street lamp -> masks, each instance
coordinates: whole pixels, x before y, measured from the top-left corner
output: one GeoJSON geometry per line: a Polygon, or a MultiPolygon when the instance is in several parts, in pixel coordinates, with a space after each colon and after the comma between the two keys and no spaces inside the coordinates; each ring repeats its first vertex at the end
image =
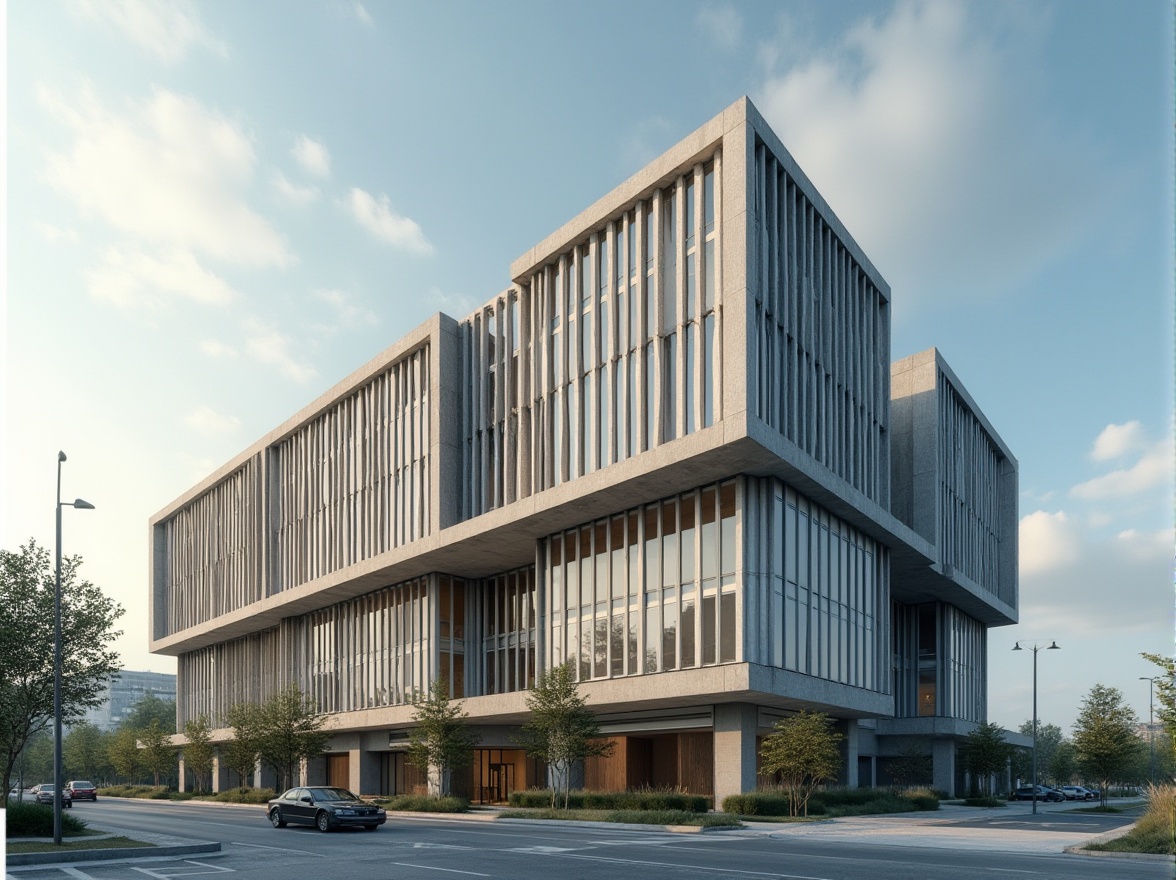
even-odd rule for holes
{"type": "MultiPolygon", "coordinates": [[[[1054,640],[1050,645],[1046,646],[1034,644],[1030,649],[1033,653],[1033,747],[1032,770],[1032,812],[1035,816],[1037,812],[1037,781],[1038,777],[1037,744],[1038,717],[1037,708],[1037,651],[1044,649],[1055,650],[1060,649],[1054,640]]],[[[1018,640],[1012,650],[1017,651],[1023,650],[1018,640]]]]}
{"type": "Polygon", "coordinates": [[[1148,728],[1149,750],[1149,782],[1154,782],[1155,776],[1154,765],[1155,761],[1154,746],[1154,689],[1155,677],[1139,677],[1139,680],[1145,680],[1149,681],[1149,719],[1148,728]]]}
{"type": "Polygon", "coordinates": [[[54,600],[55,635],[54,640],[54,783],[53,834],[54,844],[60,846],[62,842],[62,806],[63,798],[61,698],[62,659],[61,616],[62,507],[68,506],[80,509],[94,509],[94,505],[79,498],[72,502],[61,502],[61,464],[68,459],[64,452],[59,451],[57,458],[56,545],[56,570],[54,600]]]}

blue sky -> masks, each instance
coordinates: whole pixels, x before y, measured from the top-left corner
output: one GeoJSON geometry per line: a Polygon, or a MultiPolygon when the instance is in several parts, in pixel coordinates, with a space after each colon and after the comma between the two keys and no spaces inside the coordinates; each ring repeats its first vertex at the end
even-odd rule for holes
{"type": "Polygon", "coordinates": [[[439,309],[460,318],[506,287],[511,260],[743,94],[750,96],[892,287],[894,359],[937,345],[1021,462],[1021,624],[990,632],[990,718],[1008,726],[1030,717],[1030,657],[1009,652],[1015,639],[1057,639],[1064,651],[1041,656],[1040,717],[1068,728],[1093,683],[1118,686],[1145,717],[1149,668],[1138,651],[1172,652],[1173,11],[1170,2],[596,3],[572,8],[549,3],[12,1],[7,4],[7,258],[2,545],[12,550],[31,536],[51,548],[56,450],[67,451],[63,495],[93,501],[96,512],[65,511],[65,552],[83,554],[88,575],[128,608],[119,646],[128,667],[174,672],[174,660],[147,654],[147,517],[439,309]]]}

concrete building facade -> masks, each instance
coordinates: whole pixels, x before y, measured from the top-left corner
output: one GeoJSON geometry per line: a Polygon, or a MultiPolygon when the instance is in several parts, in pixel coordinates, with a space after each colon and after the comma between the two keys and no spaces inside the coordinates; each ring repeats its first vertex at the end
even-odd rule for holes
{"type": "Polygon", "coordinates": [[[1017,617],[1017,461],[938,352],[931,350],[890,364],[890,288],[749,101],[741,99],[513,262],[510,286],[461,322],[439,313],[151,518],[152,651],[178,656],[178,722],[203,714],[217,723],[233,703],[259,700],[292,682],[313,696],[335,734],[328,755],[305,773],[367,793],[406,791],[421,782],[403,759],[415,694],[443,675],[483,738],[465,787],[472,800],[490,802],[545,780],[512,738],[526,714],[525,695],[539,671],[569,661],[615,750],[583,766],[584,784],[597,788],[671,785],[720,798],[757,785],[757,743],[778,719],[805,707],[829,712],[845,735],[845,785],[882,784],[891,758],[917,747],[934,756],[936,786],[950,791],[962,785],[955,747],[986,714],[986,632],[1017,617]]]}

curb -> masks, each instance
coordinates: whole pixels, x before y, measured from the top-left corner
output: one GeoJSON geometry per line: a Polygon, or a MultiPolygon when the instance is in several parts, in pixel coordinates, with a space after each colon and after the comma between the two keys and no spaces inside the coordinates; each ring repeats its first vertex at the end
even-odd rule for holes
{"type": "Polygon", "coordinates": [[[73,850],[66,852],[52,852],[7,854],[7,865],[11,867],[19,866],[67,864],[78,862],[138,859],[148,859],[206,853],[220,852],[222,848],[219,842],[127,848],[73,850]]]}
{"type": "Polygon", "coordinates": [[[1116,858],[1145,861],[1176,863],[1176,856],[1163,854],[1091,850],[1084,849],[1090,843],[1103,843],[1120,838],[1133,830],[1135,823],[1092,837],[1081,844],[1068,846],[1063,848],[1064,853],[1073,855],[1116,858]]]}

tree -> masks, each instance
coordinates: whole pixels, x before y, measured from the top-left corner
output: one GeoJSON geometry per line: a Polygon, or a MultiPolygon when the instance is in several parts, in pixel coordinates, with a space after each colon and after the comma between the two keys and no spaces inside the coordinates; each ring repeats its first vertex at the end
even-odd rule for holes
{"type": "Polygon", "coordinates": [[[543,760],[552,771],[552,808],[556,806],[559,792],[564,794],[564,808],[567,808],[573,763],[595,756],[606,756],[612,753],[613,742],[600,739],[599,724],[579,693],[572,666],[569,660],[561,665],[541,672],[534,686],[525,699],[531,715],[521,730],[519,740],[529,755],[543,760]]]}
{"type": "Polygon", "coordinates": [[[1077,762],[1073,743],[1069,740],[1062,740],[1054,751],[1050,758],[1048,766],[1048,778],[1057,785],[1064,785],[1071,784],[1077,771],[1077,762]]]}
{"type": "MultiPolygon", "coordinates": [[[[1157,716],[1165,728],[1167,745],[1166,760],[1170,763],[1176,759],[1176,751],[1172,751],[1176,743],[1176,659],[1149,653],[1142,653],[1143,657],[1160,667],[1161,674],[1154,678],[1154,692],[1158,707],[1157,716]]],[[[1157,777],[1170,778],[1170,774],[1167,776],[1157,773],[1157,777]]],[[[1161,744],[1157,741],[1157,747],[1161,744]]]]}
{"type": "Polygon", "coordinates": [[[1011,753],[1011,746],[1005,742],[1003,729],[995,723],[988,722],[979,725],[968,735],[962,751],[962,764],[965,770],[973,775],[973,786],[986,794],[991,794],[991,777],[1005,770],[1011,753]],[[984,784],[977,784],[982,780],[984,784]]]}
{"type": "Polygon", "coordinates": [[[314,702],[295,685],[291,685],[267,699],[258,712],[258,729],[257,752],[261,760],[273,767],[282,789],[292,786],[301,759],[316,757],[323,752],[330,735],[321,729],[325,719],[317,714],[314,702]]]}
{"type": "Polygon", "coordinates": [[[148,729],[153,721],[157,721],[164,732],[170,735],[176,732],[176,705],[174,700],[162,700],[149,692],[137,702],[120,724],[140,730],[148,729]]]}
{"type": "MultiPolygon", "coordinates": [[[[1037,756],[1039,783],[1044,779],[1053,778],[1050,768],[1055,754],[1063,739],[1063,731],[1055,724],[1043,724],[1038,718],[1037,735],[1037,756]]],[[[1014,774],[1017,778],[1032,782],[1032,749],[1013,748],[1012,753],[1014,774]]],[[[1019,726],[1019,732],[1028,737],[1033,736],[1033,720],[1027,720],[1019,726]]]]}
{"type": "MultiPolygon", "coordinates": [[[[54,606],[55,571],[48,552],[30,540],[18,553],[0,550],[0,699],[0,760],[3,764],[3,790],[10,790],[12,771],[18,756],[31,736],[50,727],[54,709],[54,606]]],[[[122,633],[111,629],[124,610],[104,595],[98,587],[80,577],[81,557],[74,556],[62,559],[61,580],[61,630],[62,660],[61,697],[63,725],[81,719],[86,709],[100,705],[107,680],[119,669],[118,656],[109,646],[122,633]]]]}
{"type": "Polygon", "coordinates": [[[462,703],[449,699],[449,683],[445,677],[433,680],[428,696],[417,694],[414,700],[415,710],[413,720],[416,725],[411,732],[407,760],[428,776],[430,793],[444,797],[450,793],[451,771],[468,767],[472,762],[474,749],[480,740],[479,736],[468,729],[467,714],[462,709],[462,703]]]}
{"type": "Polygon", "coordinates": [[[233,731],[233,738],[221,748],[226,764],[237,773],[242,787],[249,785],[248,780],[254,772],[259,755],[262,726],[260,706],[250,703],[239,703],[230,708],[226,714],[225,721],[233,731]]]}
{"type": "Polygon", "coordinates": [[[933,780],[933,758],[926,748],[919,744],[912,743],[904,747],[899,756],[890,761],[890,774],[895,785],[899,787],[906,787],[931,784],[933,780]]]}
{"type": "Polygon", "coordinates": [[[790,814],[794,816],[807,815],[807,805],[813,792],[823,782],[836,777],[841,767],[842,759],[838,743],[845,737],[833,729],[833,720],[823,713],[805,711],[775,722],[773,733],[764,738],[760,751],[762,771],[768,775],[779,774],[781,783],[788,793],[790,814]]]}
{"type": "Polygon", "coordinates": [[[203,785],[206,780],[210,780],[214,753],[211,743],[211,728],[206,715],[185,721],[183,732],[188,741],[182,751],[185,769],[193,774],[193,788],[198,791],[206,791],[211,789],[211,784],[203,785]]]}
{"type": "Polygon", "coordinates": [[[138,780],[142,765],[142,758],[138,743],[138,732],[129,727],[122,727],[115,732],[109,743],[109,760],[116,773],[132,784],[138,780]]]}
{"type": "Polygon", "coordinates": [[[1143,744],[1134,733],[1137,719],[1133,710],[1123,700],[1121,692],[1116,688],[1095,684],[1084,700],[1074,727],[1073,739],[1078,765],[1085,778],[1099,781],[1102,806],[1106,805],[1107,789],[1110,782],[1119,780],[1128,774],[1143,744]]]}
{"type": "Polygon", "coordinates": [[[159,786],[161,773],[170,776],[176,761],[176,752],[171,743],[171,736],[156,717],[149,725],[138,732],[142,750],[142,763],[145,769],[153,774],[153,784],[159,786]]]}
{"type": "Polygon", "coordinates": [[[94,725],[88,722],[73,726],[63,741],[63,763],[67,773],[72,778],[79,779],[102,780],[109,765],[107,736],[94,725]]]}

